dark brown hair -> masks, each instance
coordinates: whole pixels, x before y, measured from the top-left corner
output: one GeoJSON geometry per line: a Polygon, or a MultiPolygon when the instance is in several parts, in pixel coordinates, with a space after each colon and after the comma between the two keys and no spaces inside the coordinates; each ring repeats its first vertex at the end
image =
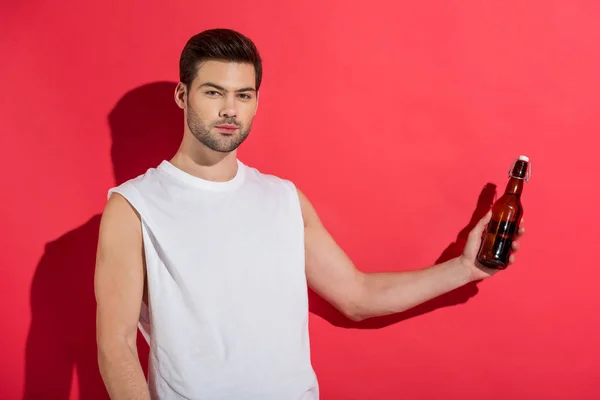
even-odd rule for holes
{"type": "Polygon", "coordinates": [[[227,29],[211,29],[199,33],[191,37],[186,44],[180,56],[179,69],[180,81],[188,87],[196,76],[198,64],[203,61],[210,60],[219,60],[252,64],[255,69],[255,75],[256,79],[255,84],[258,92],[262,78],[262,60],[256,47],[250,39],[242,34],[233,30],[227,29]]]}

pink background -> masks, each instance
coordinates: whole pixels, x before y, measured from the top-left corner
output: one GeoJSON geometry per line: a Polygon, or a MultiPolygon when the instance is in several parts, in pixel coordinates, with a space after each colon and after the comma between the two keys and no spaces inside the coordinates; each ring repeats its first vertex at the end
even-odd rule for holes
{"type": "Polygon", "coordinates": [[[95,355],[93,273],[99,217],[109,188],[171,156],[182,132],[182,118],[172,99],[180,51],[190,36],[206,28],[230,27],[252,37],[263,55],[265,72],[259,110],[252,133],[238,154],[245,163],[292,180],[309,196],[330,231],[362,271],[418,269],[458,254],[463,239],[474,221],[505,188],[508,167],[520,153],[531,157],[534,173],[523,194],[526,231],[516,264],[486,282],[467,286],[401,315],[351,324],[313,295],[310,321],[314,366],[319,376],[323,399],[599,399],[600,343],[598,240],[599,127],[600,9],[596,1],[459,2],[369,1],[174,2],[144,1],[113,2],[49,1],[4,1],[0,7],[0,96],[2,196],[0,240],[2,244],[0,398],[87,399],[107,398],[97,370],[95,355]]]}

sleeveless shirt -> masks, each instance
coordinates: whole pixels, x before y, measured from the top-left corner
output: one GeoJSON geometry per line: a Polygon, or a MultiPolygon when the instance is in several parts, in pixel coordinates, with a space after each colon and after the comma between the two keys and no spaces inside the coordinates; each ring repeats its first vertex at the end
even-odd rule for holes
{"type": "Polygon", "coordinates": [[[149,345],[148,383],[152,399],[168,400],[173,399],[316,400],[319,396],[318,382],[311,364],[308,328],[308,296],[304,260],[304,224],[295,185],[289,180],[262,173],[237,159],[238,170],[234,178],[226,182],[216,182],[200,179],[165,161],[141,175],[109,190],[108,197],[118,192],[137,210],[141,220],[148,289],[148,301],[143,303],[138,326],[149,345]]]}

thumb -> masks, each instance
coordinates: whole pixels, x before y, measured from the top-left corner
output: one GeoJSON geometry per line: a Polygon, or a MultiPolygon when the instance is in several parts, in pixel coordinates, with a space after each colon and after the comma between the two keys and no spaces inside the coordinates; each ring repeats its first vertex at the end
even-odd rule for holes
{"type": "Polygon", "coordinates": [[[480,240],[484,230],[486,226],[490,221],[491,220],[492,212],[490,209],[478,222],[474,228],[472,230],[469,235],[471,240],[480,240]]]}
{"type": "Polygon", "coordinates": [[[474,258],[479,248],[481,242],[484,229],[491,219],[492,213],[490,209],[484,217],[480,219],[476,225],[471,231],[468,236],[467,242],[464,249],[463,254],[470,258],[474,258]]]}

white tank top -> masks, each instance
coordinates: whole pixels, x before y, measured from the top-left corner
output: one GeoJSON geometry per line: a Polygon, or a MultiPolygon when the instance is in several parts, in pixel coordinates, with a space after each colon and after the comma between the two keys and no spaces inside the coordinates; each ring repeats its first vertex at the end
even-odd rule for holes
{"type": "Polygon", "coordinates": [[[148,382],[152,399],[313,400],[319,397],[317,378],[311,365],[308,329],[308,298],[304,259],[304,226],[297,191],[291,181],[262,173],[238,161],[238,172],[232,180],[225,182],[207,181],[186,173],[167,161],[137,177],[109,190],[108,197],[115,191],[124,196],[141,216],[148,285],[148,304],[143,303],[139,327],[150,346],[148,382]]]}

